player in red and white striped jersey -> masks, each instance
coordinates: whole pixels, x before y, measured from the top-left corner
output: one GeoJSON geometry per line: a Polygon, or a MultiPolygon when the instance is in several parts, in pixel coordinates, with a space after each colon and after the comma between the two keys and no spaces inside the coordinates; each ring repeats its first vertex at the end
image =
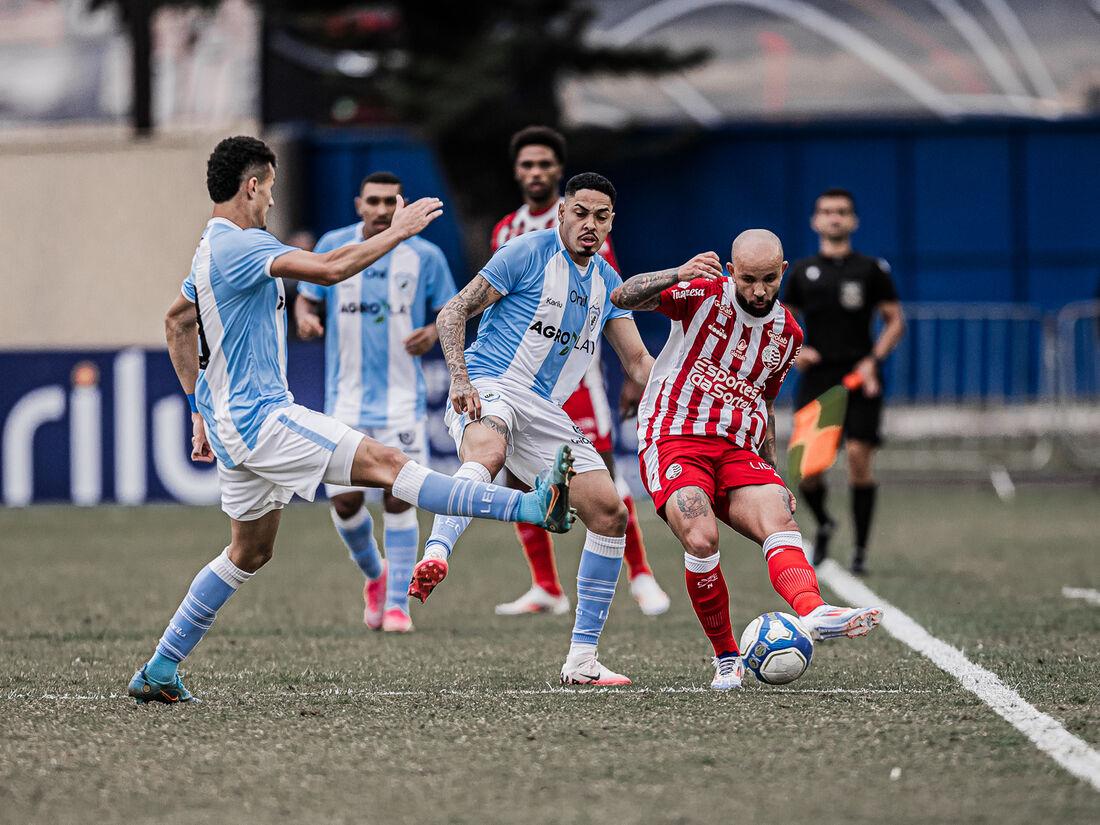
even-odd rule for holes
{"type": "Polygon", "coordinates": [[[719,564],[717,519],[761,545],[774,588],[792,607],[815,640],[865,634],[878,623],[881,609],[833,607],[822,602],[814,570],[805,558],[799,528],[792,516],[797,502],[778,475],[773,402],[803,340],[802,330],[777,298],[786,264],[779,238],[766,230],[747,230],[734,240],[725,278],[716,253],[701,253],[678,269],[635,276],[613,291],[611,301],[621,308],[658,310],[673,320],[670,335],[651,372],[639,411],[639,448],[642,477],[656,507],[685,548],[686,581],[691,602],[715,652],[713,689],[739,688],[744,669],[731,626],[728,591],[719,564]]]}
{"type": "MultiPolygon", "coordinates": [[[[494,228],[490,239],[493,253],[506,242],[527,232],[558,227],[559,187],[564,165],[566,147],[564,137],[555,130],[542,126],[529,126],[512,136],[510,148],[515,177],[524,198],[524,205],[501,220],[494,228]]],[[[563,592],[558,578],[551,536],[545,530],[523,526],[517,530],[532,573],[532,587],[516,600],[496,606],[498,615],[519,615],[542,612],[565,613],[570,609],[569,599],[563,592]]],[[[611,432],[612,418],[602,373],[600,352],[598,348],[578,388],[563,405],[564,410],[601,455],[615,478],[611,432]]],[[[649,566],[631,495],[620,478],[615,480],[628,510],[627,541],[624,555],[633,594],[644,614],[655,615],[667,612],[670,600],[657,583],[649,566]]],[[[619,272],[610,240],[606,239],[597,252],[619,272]]],[[[631,382],[627,379],[625,398],[632,405],[629,395],[631,382]]]]}

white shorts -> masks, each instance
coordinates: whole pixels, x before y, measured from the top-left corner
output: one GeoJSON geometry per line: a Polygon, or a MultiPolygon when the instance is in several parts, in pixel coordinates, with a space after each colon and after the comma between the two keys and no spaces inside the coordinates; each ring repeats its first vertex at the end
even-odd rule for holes
{"type": "MultiPolygon", "coordinates": [[[[379,442],[384,446],[398,449],[421,465],[428,466],[427,423],[426,419],[405,425],[385,427],[360,427],[355,430],[379,442]]],[[[325,484],[325,492],[329,498],[344,493],[363,492],[363,487],[350,486],[335,484],[325,484]]]]}
{"type": "MultiPolygon", "coordinates": [[[[595,470],[607,470],[607,466],[581,428],[572,421],[562,408],[528,390],[517,389],[494,379],[478,378],[471,382],[480,393],[482,416],[495,416],[504,422],[508,429],[508,443],[506,467],[525,483],[532,486],[538,474],[551,467],[561,443],[571,444],[574,460],[574,468],[578,474],[595,470]]],[[[464,430],[471,421],[467,414],[458,415],[448,403],[444,420],[455,443],[460,447],[464,430]]]]}
{"type": "Polygon", "coordinates": [[[271,412],[260,428],[256,444],[247,459],[230,469],[218,461],[218,469],[222,508],[231,518],[242,521],[256,520],[272,510],[282,508],[296,494],[312,502],[321,481],[348,483],[355,451],[363,436],[340,421],[299,405],[291,405],[271,412]]]}

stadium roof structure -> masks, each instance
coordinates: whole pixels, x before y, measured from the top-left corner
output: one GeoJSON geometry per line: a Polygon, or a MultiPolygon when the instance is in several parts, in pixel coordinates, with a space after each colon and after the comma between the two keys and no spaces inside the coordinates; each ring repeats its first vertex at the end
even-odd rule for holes
{"type": "Polygon", "coordinates": [[[575,78],[562,88],[566,116],[571,124],[613,127],[635,124],[697,123],[712,126],[747,120],[795,120],[805,118],[897,118],[1032,117],[1056,119],[1100,112],[1100,0],[892,0],[598,0],[590,36],[605,44],[660,43],[679,48],[707,46],[714,57],[701,68],[665,78],[575,78]]]}

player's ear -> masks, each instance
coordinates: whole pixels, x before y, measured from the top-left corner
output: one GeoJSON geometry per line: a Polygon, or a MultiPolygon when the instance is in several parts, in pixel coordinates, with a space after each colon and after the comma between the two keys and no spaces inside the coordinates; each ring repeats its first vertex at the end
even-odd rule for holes
{"type": "Polygon", "coordinates": [[[781,272],[781,277],[785,273],[787,269],[789,264],[785,259],[782,263],[781,272]]]}
{"type": "Polygon", "coordinates": [[[727,262],[725,265],[725,268],[731,278],[734,276],[734,271],[733,266],[731,262],[727,262]]]}

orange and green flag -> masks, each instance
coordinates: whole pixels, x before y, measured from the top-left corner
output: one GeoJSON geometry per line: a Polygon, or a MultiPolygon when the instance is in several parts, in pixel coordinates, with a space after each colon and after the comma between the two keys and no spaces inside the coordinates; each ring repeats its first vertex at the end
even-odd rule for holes
{"type": "Polygon", "coordinates": [[[794,425],[788,449],[788,484],[793,487],[803,478],[824,472],[834,463],[837,454],[850,391],[859,387],[861,379],[855,372],[844,376],[842,384],[832,388],[794,413],[794,425]]]}

